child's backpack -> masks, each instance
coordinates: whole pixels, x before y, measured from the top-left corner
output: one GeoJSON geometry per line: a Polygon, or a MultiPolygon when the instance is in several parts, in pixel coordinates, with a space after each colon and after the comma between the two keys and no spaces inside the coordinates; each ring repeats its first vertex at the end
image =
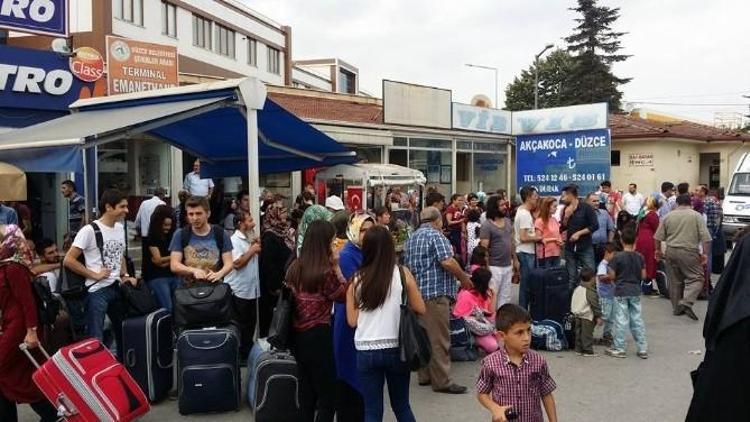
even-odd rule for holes
{"type": "Polygon", "coordinates": [[[548,319],[540,321],[534,321],[531,326],[531,334],[532,336],[531,347],[537,350],[562,351],[568,347],[567,340],[565,336],[563,326],[556,321],[548,319]]]}
{"type": "Polygon", "coordinates": [[[463,318],[458,318],[451,316],[450,323],[450,336],[451,342],[450,353],[452,361],[475,361],[478,357],[478,352],[476,348],[473,336],[467,328],[463,318]]]}

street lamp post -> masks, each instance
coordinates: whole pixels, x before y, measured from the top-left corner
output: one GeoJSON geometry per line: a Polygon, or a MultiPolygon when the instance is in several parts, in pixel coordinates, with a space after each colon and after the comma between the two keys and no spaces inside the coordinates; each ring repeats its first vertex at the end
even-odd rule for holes
{"type": "Polygon", "coordinates": [[[534,109],[538,109],[538,74],[539,70],[538,68],[539,58],[548,50],[555,46],[552,44],[548,44],[542,51],[535,56],[534,67],[535,65],[534,78],[535,76],[534,95],[534,109]]]}
{"type": "Polygon", "coordinates": [[[495,88],[494,96],[495,102],[494,107],[499,109],[498,96],[498,73],[499,69],[496,67],[487,66],[483,65],[471,64],[465,64],[465,66],[470,67],[477,68],[494,71],[494,90],[495,88]]]}

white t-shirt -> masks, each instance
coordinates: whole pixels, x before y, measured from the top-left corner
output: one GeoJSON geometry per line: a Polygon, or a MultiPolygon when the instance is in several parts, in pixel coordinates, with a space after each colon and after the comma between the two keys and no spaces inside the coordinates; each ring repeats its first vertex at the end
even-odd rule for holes
{"type": "Polygon", "coordinates": [[[142,202],[135,219],[135,227],[140,229],[140,233],[142,237],[147,237],[150,225],[150,219],[156,207],[165,204],[165,202],[156,196],[142,202]]]}
{"type": "Polygon", "coordinates": [[[51,272],[46,272],[39,275],[41,277],[45,277],[48,283],[51,292],[56,293],[58,290],[58,283],[59,279],[57,271],[49,271],[51,272]]]}
{"type": "Polygon", "coordinates": [[[111,271],[109,277],[100,281],[94,285],[95,280],[91,279],[86,279],[86,285],[91,287],[88,292],[94,292],[111,285],[120,279],[121,264],[122,258],[125,248],[125,234],[123,224],[118,222],[112,227],[107,226],[97,219],[95,222],[101,230],[103,241],[103,249],[101,254],[96,244],[95,234],[93,228],[88,224],[81,228],[77,234],[73,242],[73,246],[82,250],[85,258],[87,268],[92,271],[97,272],[101,271],[103,267],[109,268],[111,271]],[[105,261],[102,264],[102,255],[105,261]]]}
{"type": "Polygon", "coordinates": [[[202,178],[194,172],[190,172],[185,176],[184,183],[184,189],[192,195],[199,196],[208,196],[209,190],[215,186],[211,178],[202,178]]]}
{"type": "Polygon", "coordinates": [[[522,253],[535,254],[535,242],[528,242],[522,243],[520,239],[520,231],[525,230],[528,235],[534,235],[535,233],[533,216],[531,215],[530,211],[523,206],[522,206],[517,209],[514,224],[514,233],[517,253],[522,253]]]}
{"type": "MultiPolygon", "coordinates": [[[[230,285],[233,295],[239,298],[248,300],[257,298],[259,295],[259,282],[258,255],[254,255],[250,260],[245,267],[238,270],[234,269],[224,278],[224,282],[230,285]]],[[[249,239],[241,232],[237,229],[231,237],[232,248],[232,259],[235,261],[249,250],[251,246],[249,239]]]]}
{"type": "Polygon", "coordinates": [[[634,216],[638,215],[639,212],[644,202],[644,198],[642,194],[638,193],[634,195],[628,192],[623,195],[623,199],[622,199],[625,210],[630,214],[634,216]]]}

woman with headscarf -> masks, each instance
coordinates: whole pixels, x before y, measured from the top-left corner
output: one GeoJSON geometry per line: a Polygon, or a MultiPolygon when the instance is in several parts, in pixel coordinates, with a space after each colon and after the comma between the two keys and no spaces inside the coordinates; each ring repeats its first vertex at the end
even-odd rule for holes
{"type": "Polygon", "coordinates": [[[331,211],[320,205],[310,205],[305,211],[300,221],[297,232],[296,255],[298,257],[304,240],[305,233],[308,227],[313,221],[320,220],[330,221],[333,215],[331,211]]]}
{"type": "Polygon", "coordinates": [[[288,210],[281,201],[277,201],[266,209],[261,229],[261,251],[259,261],[260,284],[261,294],[259,304],[259,337],[266,337],[272,319],[273,309],[276,304],[278,296],[284,281],[286,266],[295,251],[295,233],[291,226],[288,210]]]}
{"type": "Polygon", "coordinates": [[[657,258],[656,260],[655,249],[654,235],[659,225],[659,219],[658,210],[661,205],[658,198],[654,195],[650,195],[646,201],[645,214],[639,220],[637,227],[637,238],[635,248],[643,257],[645,262],[646,277],[642,283],[642,292],[646,295],[654,295],[658,297],[659,293],[665,294],[667,292],[657,292],[654,288],[656,285],[657,258]]]}
{"type": "Polygon", "coordinates": [[[44,422],[51,422],[57,420],[56,411],[33,382],[31,378],[35,368],[19,348],[19,344],[24,343],[31,349],[39,346],[40,340],[37,332],[38,324],[37,310],[32,288],[32,276],[29,269],[30,255],[22,231],[15,225],[0,226],[0,321],[0,421],[7,422],[18,421],[16,403],[28,403],[44,422]]]}
{"type": "MultiPolygon", "coordinates": [[[[336,360],[336,368],[338,380],[338,396],[341,401],[338,406],[338,419],[344,421],[361,421],[364,417],[364,405],[362,395],[362,387],[357,375],[356,350],[354,344],[354,330],[347,324],[346,311],[346,302],[335,302],[334,309],[333,330],[334,352],[336,360]]],[[[367,230],[375,225],[375,219],[369,214],[351,214],[346,232],[348,240],[339,254],[339,266],[344,277],[348,280],[360,269],[363,260],[362,241],[367,230]]]]}
{"type": "Polygon", "coordinates": [[[750,358],[750,282],[750,235],[747,229],[735,247],[728,263],[710,299],[705,320],[703,334],[705,339],[706,351],[704,360],[693,374],[694,393],[687,417],[686,422],[726,421],[745,420],[750,414],[750,358]]]}

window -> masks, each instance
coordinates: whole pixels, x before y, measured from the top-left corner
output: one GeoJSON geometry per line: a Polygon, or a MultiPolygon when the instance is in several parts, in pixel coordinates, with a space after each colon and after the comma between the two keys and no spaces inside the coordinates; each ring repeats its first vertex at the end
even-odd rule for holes
{"type": "Polygon", "coordinates": [[[213,50],[217,53],[228,57],[235,58],[235,32],[219,24],[215,24],[216,42],[213,50]]]}
{"type": "Polygon", "coordinates": [[[141,26],[143,25],[143,0],[115,0],[113,14],[118,19],[141,26]]]}
{"type": "Polygon", "coordinates": [[[212,45],[212,40],[211,21],[202,17],[193,14],[193,45],[202,48],[211,50],[212,45]]]}
{"type": "Polygon", "coordinates": [[[280,51],[272,47],[268,47],[267,50],[268,62],[267,69],[269,73],[280,74],[280,51]]]}
{"type": "Polygon", "coordinates": [[[248,65],[255,66],[257,67],[257,42],[255,39],[247,38],[248,44],[248,59],[247,61],[248,65]]]}
{"type": "Polygon", "coordinates": [[[177,9],[176,6],[165,1],[162,1],[162,34],[167,35],[173,37],[177,37],[176,30],[176,13],[177,9]]]}
{"type": "Polygon", "coordinates": [[[338,81],[339,85],[338,89],[340,93],[345,93],[356,94],[356,74],[340,68],[338,81]]]}
{"type": "Polygon", "coordinates": [[[620,159],[621,161],[620,155],[620,151],[618,150],[612,150],[611,153],[611,166],[620,166],[620,159]]]}

